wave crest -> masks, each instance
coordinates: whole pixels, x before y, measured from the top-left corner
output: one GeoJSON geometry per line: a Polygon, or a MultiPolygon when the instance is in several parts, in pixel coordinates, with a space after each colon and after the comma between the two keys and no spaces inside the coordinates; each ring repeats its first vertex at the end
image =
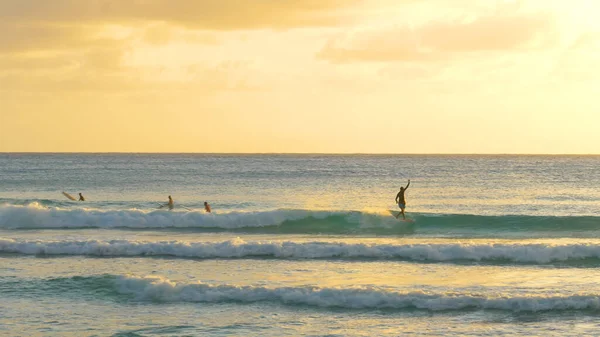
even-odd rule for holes
{"type": "Polygon", "coordinates": [[[199,211],[182,212],[157,210],[147,211],[134,209],[126,210],[72,209],[45,207],[38,204],[31,204],[26,206],[6,205],[0,207],[0,229],[5,229],[112,228],[147,229],[158,230],[162,229],[213,232],[229,231],[233,232],[285,234],[351,234],[400,235],[411,234],[477,237],[483,237],[496,234],[504,236],[571,236],[600,237],[600,216],[573,216],[569,217],[513,215],[495,216],[452,214],[428,214],[410,213],[414,223],[400,222],[392,217],[388,211],[374,212],[322,210],[288,210],[284,209],[264,211],[216,213],[210,214],[199,211]]]}
{"type": "Polygon", "coordinates": [[[341,233],[398,232],[397,221],[389,215],[365,212],[351,211],[274,210],[268,211],[219,213],[207,214],[202,211],[180,212],[172,212],[160,210],[147,211],[139,210],[109,210],[49,208],[34,204],[26,206],[0,205],[0,228],[9,229],[47,229],[70,228],[121,228],[144,229],[195,229],[201,231],[238,231],[268,233],[341,233]]]}
{"type": "Polygon", "coordinates": [[[571,294],[547,293],[516,294],[500,292],[490,289],[473,292],[468,290],[448,291],[406,291],[386,289],[378,287],[353,287],[349,288],[301,286],[284,287],[246,286],[224,284],[188,283],[178,283],[163,277],[140,277],[124,275],[106,275],[104,276],[76,277],[65,279],[53,279],[46,281],[57,287],[64,283],[83,291],[87,289],[106,296],[125,297],[129,300],[176,303],[181,302],[208,303],[223,303],[232,302],[247,303],[268,302],[294,306],[309,306],[325,308],[360,309],[374,310],[387,309],[399,310],[412,309],[435,311],[470,310],[503,310],[513,312],[530,312],[572,310],[600,310],[600,296],[591,293],[571,294]]]}
{"type": "Polygon", "coordinates": [[[172,241],[154,242],[121,240],[105,241],[20,241],[9,239],[0,239],[0,252],[30,255],[77,255],[111,257],[124,256],[133,257],[156,256],[168,256],[182,258],[212,259],[217,258],[265,258],[288,259],[361,259],[397,260],[443,262],[475,261],[482,262],[505,262],[531,264],[546,264],[556,262],[574,262],[591,259],[600,259],[600,244],[574,244],[558,245],[536,244],[474,244],[466,243],[426,244],[363,244],[336,242],[248,241],[238,239],[221,242],[191,242],[172,241]]]}

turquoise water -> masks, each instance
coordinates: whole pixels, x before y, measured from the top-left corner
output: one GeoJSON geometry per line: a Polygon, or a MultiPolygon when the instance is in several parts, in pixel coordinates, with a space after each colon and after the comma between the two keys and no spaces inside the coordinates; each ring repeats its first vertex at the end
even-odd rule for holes
{"type": "Polygon", "coordinates": [[[470,156],[300,155],[0,154],[0,301],[0,336],[173,336],[208,335],[276,336],[289,335],[389,336],[406,335],[595,335],[599,329],[600,291],[600,156],[470,156]],[[390,215],[397,190],[411,179],[407,195],[407,215],[414,223],[399,222],[390,215]],[[72,202],[60,192],[83,193],[87,202],[72,202]],[[158,208],[170,194],[176,202],[173,211],[158,208]],[[204,213],[203,201],[211,203],[213,214],[204,213]]]}

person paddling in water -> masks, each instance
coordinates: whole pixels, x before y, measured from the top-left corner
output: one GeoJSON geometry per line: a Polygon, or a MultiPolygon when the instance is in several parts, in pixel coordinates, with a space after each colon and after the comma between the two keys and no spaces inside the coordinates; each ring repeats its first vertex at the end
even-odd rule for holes
{"type": "Polygon", "coordinates": [[[395,199],[395,200],[399,207],[401,211],[401,212],[396,215],[397,219],[401,213],[402,215],[404,220],[406,220],[405,213],[406,202],[405,199],[405,192],[408,187],[409,187],[410,183],[410,178],[406,187],[400,187],[400,190],[397,195],[395,199]]]}
{"type": "Polygon", "coordinates": [[[174,202],[171,196],[169,194],[168,199],[168,203],[160,206],[159,208],[161,208],[165,207],[165,206],[169,208],[169,210],[172,210],[174,207],[174,202]]]}
{"type": "Polygon", "coordinates": [[[170,211],[171,210],[174,208],[174,202],[171,196],[169,194],[168,199],[168,203],[166,204],[160,204],[158,208],[161,209],[164,207],[168,207],[170,211]]]}

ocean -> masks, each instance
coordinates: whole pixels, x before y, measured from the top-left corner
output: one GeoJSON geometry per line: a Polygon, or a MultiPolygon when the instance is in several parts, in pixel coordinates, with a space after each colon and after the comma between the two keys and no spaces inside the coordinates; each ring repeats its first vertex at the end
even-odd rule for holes
{"type": "Polygon", "coordinates": [[[0,336],[403,336],[407,335],[458,336],[565,336],[600,335],[600,156],[452,155],[313,155],[147,154],[0,154],[0,336]],[[406,192],[408,222],[398,221],[389,212],[399,210],[393,199],[409,178],[412,182],[406,192]],[[85,195],[86,202],[70,201],[61,192],[85,195]],[[175,209],[162,208],[170,194],[174,198],[175,209]],[[213,213],[204,212],[204,202],[210,203],[213,213]]]}

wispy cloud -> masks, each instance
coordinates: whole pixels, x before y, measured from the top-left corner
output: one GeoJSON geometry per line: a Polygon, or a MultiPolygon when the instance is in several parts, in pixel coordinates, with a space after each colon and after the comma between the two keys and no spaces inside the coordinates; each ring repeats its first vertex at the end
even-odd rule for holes
{"type": "Polygon", "coordinates": [[[154,0],[133,1],[113,0],[23,0],[16,1],[3,0],[0,4],[0,20],[6,21],[57,22],[103,23],[108,22],[135,22],[160,21],[183,26],[201,29],[220,30],[252,29],[259,28],[275,28],[280,29],[313,26],[336,26],[354,17],[347,11],[357,5],[362,0],[303,0],[299,1],[275,0],[154,0]]]}
{"type": "MultiPolygon", "coordinates": [[[[143,0],[139,1],[105,0],[0,0],[0,82],[17,87],[48,85],[47,90],[61,83],[68,88],[111,88],[105,82],[115,81],[114,87],[130,87],[136,80],[135,69],[128,69],[124,58],[130,50],[144,45],[165,46],[174,43],[193,45],[217,46],[221,42],[216,36],[227,32],[266,29],[282,30],[306,27],[330,27],[350,22],[360,14],[356,7],[364,0],[306,0],[298,1],[276,0],[143,0]]],[[[209,65],[203,72],[222,78],[224,71],[214,75],[209,65]]],[[[0,90],[13,90],[5,85],[0,90]]]]}
{"type": "Polygon", "coordinates": [[[552,74],[553,78],[560,82],[565,80],[579,82],[586,82],[590,81],[597,82],[600,75],[600,66],[598,66],[598,60],[600,57],[600,32],[587,32],[582,34],[567,48],[563,51],[552,74]]]}
{"type": "Polygon", "coordinates": [[[360,31],[338,37],[329,41],[318,54],[319,58],[339,63],[354,62],[425,61],[443,59],[454,54],[488,51],[509,51],[546,46],[554,40],[554,34],[552,17],[542,14],[536,15],[506,15],[484,16],[473,19],[446,21],[436,21],[417,27],[398,26],[385,29],[373,29],[360,31]]]}

